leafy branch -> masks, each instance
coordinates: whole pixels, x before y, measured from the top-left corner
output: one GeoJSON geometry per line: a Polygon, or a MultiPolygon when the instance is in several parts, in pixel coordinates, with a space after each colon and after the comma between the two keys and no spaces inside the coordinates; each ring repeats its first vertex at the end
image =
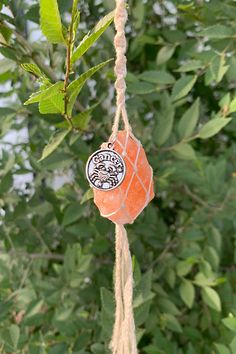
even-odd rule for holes
{"type": "Polygon", "coordinates": [[[164,147],[160,150],[163,151],[170,151],[174,149],[181,144],[185,144],[189,142],[194,140],[200,136],[197,134],[192,135],[191,137],[187,138],[185,138],[179,142],[173,145],[166,147],[164,147]]]}
{"type": "MultiPolygon", "coordinates": [[[[74,50],[75,39],[80,17],[80,13],[77,8],[78,0],[73,0],[71,20],[68,29],[66,33],[60,17],[57,0],[40,0],[40,26],[43,33],[50,43],[60,44],[66,47],[65,76],[63,81],[57,81],[55,75],[46,75],[52,79],[53,83],[47,79],[44,74],[46,71],[51,73],[52,69],[44,68],[38,57],[33,58],[31,50],[26,46],[27,50],[36,64],[38,60],[39,66],[27,63],[22,65],[24,70],[37,77],[40,84],[40,88],[38,92],[33,93],[25,103],[27,105],[37,103],[41,114],[60,114],[67,123],[66,130],[61,130],[54,133],[51,137],[43,152],[41,159],[42,160],[51,154],[64,140],[68,133],[72,130],[81,132],[81,127],[84,123],[84,116],[76,114],[73,118],[73,108],[78,106],[77,98],[84,85],[91,76],[110,62],[110,59],[91,68],[70,82],[70,76],[73,72],[72,66],[91,47],[113,21],[114,13],[112,12],[100,20],[93,30],[83,38],[78,47],[74,50]],[[82,123],[77,121],[81,118],[83,121],[82,123]],[[41,66],[43,73],[40,71],[41,66]]],[[[83,106],[81,110],[89,112],[89,107],[86,111],[83,106]]],[[[20,38],[21,41],[25,42],[24,38],[20,38]]]]}
{"type": "Polygon", "coordinates": [[[14,34],[17,42],[25,49],[28,54],[28,56],[44,73],[46,75],[54,82],[58,81],[57,80],[57,77],[54,72],[49,66],[44,63],[39,54],[35,51],[31,45],[18,31],[14,31],[14,34]]]}
{"type": "MultiPolygon", "coordinates": [[[[173,103],[169,104],[163,113],[159,116],[159,125],[157,125],[155,134],[161,151],[166,152],[172,152],[180,158],[185,159],[196,159],[196,154],[190,143],[192,141],[196,139],[206,139],[214,136],[225,126],[230,122],[232,118],[228,117],[226,113],[224,116],[220,110],[211,120],[210,120],[205,124],[198,126],[198,123],[200,115],[200,100],[198,97],[183,115],[176,126],[177,135],[179,139],[173,145],[160,147],[167,142],[171,134],[174,123],[174,108],[173,103]]],[[[227,106],[227,113],[230,113],[234,111],[233,105],[231,108],[227,106]]]]}
{"type": "Polygon", "coordinates": [[[64,82],[64,117],[71,127],[71,128],[75,129],[75,128],[71,119],[71,115],[68,114],[68,103],[69,99],[67,94],[67,90],[69,83],[69,78],[71,71],[71,58],[74,45],[75,35],[75,33],[79,19],[79,13],[77,9],[78,0],[73,0],[72,15],[71,22],[69,28],[69,32],[67,40],[67,44],[66,65],[66,70],[64,82]]]}

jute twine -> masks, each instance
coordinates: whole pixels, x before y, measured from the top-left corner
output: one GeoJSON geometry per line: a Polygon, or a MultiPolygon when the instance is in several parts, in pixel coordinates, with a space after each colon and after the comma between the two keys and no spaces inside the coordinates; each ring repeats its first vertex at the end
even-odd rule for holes
{"type": "MultiPolygon", "coordinates": [[[[122,224],[116,224],[116,250],[115,273],[115,298],[116,304],[115,321],[110,348],[113,354],[138,354],[136,340],[134,317],[132,303],[133,301],[133,278],[132,261],[129,248],[129,244],[126,230],[122,224]]],[[[135,139],[132,133],[132,129],[128,117],[126,109],[125,100],[126,85],[125,78],[127,73],[126,64],[127,59],[125,54],[127,46],[125,32],[125,26],[127,19],[126,0],[116,0],[116,7],[114,20],[116,32],[114,43],[116,54],[115,70],[116,78],[115,86],[116,90],[116,104],[117,106],[116,113],[112,129],[112,134],[109,140],[113,142],[116,138],[119,128],[120,118],[122,118],[124,124],[124,128],[128,135],[132,136],[135,139]]]]}

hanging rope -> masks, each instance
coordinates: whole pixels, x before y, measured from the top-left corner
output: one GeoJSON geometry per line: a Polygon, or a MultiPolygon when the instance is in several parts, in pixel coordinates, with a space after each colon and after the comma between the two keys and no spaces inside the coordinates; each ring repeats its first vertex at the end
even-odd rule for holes
{"type": "Polygon", "coordinates": [[[115,276],[115,292],[116,304],[115,323],[113,331],[113,336],[110,345],[113,354],[138,354],[137,350],[135,330],[132,302],[133,294],[133,282],[132,261],[129,249],[129,244],[126,231],[123,225],[119,224],[116,224],[116,253],[115,276]]]}
{"type": "Polygon", "coordinates": [[[110,348],[113,354],[138,354],[135,329],[135,325],[133,309],[133,277],[132,262],[127,235],[124,225],[134,221],[154,196],[153,181],[153,171],[148,161],[144,150],[138,139],[133,135],[131,126],[127,114],[125,100],[126,86],[125,79],[127,71],[126,64],[126,47],[125,26],[127,19],[126,0],[116,0],[116,6],[114,19],[116,32],[114,43],[116,54],[115,70],[116,78],[115,86],[116,92],[116,103],[117,107],[111,134],[108,142],[103,143],[100,150],[94,152],[89,158],[86,165],[86,175],[89,182],[93,188],[94,196],[94,201],[98,208],[101,215],[109,219],[115,223],[116,229],[116,246],[115,277],[114,281],[116,309],[115,314],[115,321],[110,348]],[[119,126],[121,118],[124,124],[124,130],[119,131],[119,126]]]}
{"type": "Polygon", "coordinates": [[[116,138],[119,127],[120,117],[122,117],[124,124],[125,129],[128,133],[132,133],[132,129],[129,122],[127,114],[125,102],[125,98],[126,86],[125,79],[127,72],[126,64],[127,60],[125,55],[127,46],[125,32],[125,26],[127,19],[126,0],[116,0],[116,6],[114,20],[115,25],[116,33],[114,40],[114,45],[116,53],[116,60],[114,69],[116,76],[115,89],[116,87],[116,102],[117,108],[115,117],[112,129],[112,139],[116,138]]]}
{"type": "MultiPolygon", "coordinates": [[[[137,348],[136,339],[134,318],[132,302],[133,300],[133,278],[132,261],[129,248],[129,244],[126,231],[123,225],[116,223],[116,251],[115,274],[115,298],[116,304],[115,321],[112,339],[110,344],[110,348],[113,354],[137,354],[137,348]]],[[[123,120],[125,130],[127,133],[127,138],[130,134],[133,138],[132,129],[128,119],[125,102],[125,97],[126,87],[125,78],[127,73],[126,64],[127,59],[125,55],[127,46],[125,34],[125,24],[127,20],[126,0],[116,0],[116,7],[114,20],[116,32],[114,43],[116,54],[115,70],[116,78],[115,86],[116,90],[116,100],[117,108],[112,130],[110,141],[114,141],[117,137],[118,130],[121,116],[123,120]]]]}

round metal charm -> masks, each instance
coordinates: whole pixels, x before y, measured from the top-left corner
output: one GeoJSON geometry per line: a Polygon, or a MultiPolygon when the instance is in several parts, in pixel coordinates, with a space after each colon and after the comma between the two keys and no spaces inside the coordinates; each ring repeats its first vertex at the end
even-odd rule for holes
{"type": "Polygon", "coordinates": [[[92,154],[89,158],[86,165],[86,176],[89,182],[92,187],[100,190],[107,191],[111,190],[119,186],[122,182],[125,176],[126,170],[125,163],[123,159],[118,153],[111,149],[100,149],[92,154]]]}

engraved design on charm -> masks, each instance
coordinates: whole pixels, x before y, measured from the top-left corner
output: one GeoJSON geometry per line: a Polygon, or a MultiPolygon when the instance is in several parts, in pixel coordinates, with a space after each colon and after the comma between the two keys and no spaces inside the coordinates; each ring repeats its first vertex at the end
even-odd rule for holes
{"type": "Polygon", "coordinates": [[[93,153],[89,158],[86,165],[86,175],[89,182],[91,186],[97,189],[107,191],[111,190],[119,186],[122,182],[125,176],[126,169],[124,160],[118,153],[111,149],[102,149],[93,153]]]}

